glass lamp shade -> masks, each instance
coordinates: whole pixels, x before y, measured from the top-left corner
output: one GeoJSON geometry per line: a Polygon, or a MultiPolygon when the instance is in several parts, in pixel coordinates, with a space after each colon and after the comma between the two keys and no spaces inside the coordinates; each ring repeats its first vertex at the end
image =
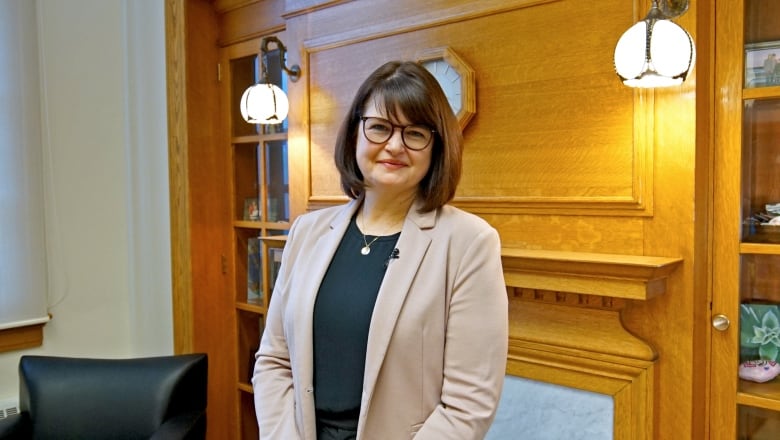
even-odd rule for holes
{"type": "Polygon", "coordinates": [[[681,84],[686,78],[693,66],[695,57],[694,44],[690,35],[680,26],[668,20],[646,19],[635,24],[622,35],[615,48],[614,59],[616,72],[626,86],[645,88],[674,86],[681,84]]]}
{"type": "Polygon", "coordinates": [[[254,124],[277,124],[283,122],[287,116],[289,108],[289,101],[284,91],[277,86],[269,83],[260,83],[249,87],[243,94],[240,103],[240,108],[241,114],[246,122],[254,124]]]}

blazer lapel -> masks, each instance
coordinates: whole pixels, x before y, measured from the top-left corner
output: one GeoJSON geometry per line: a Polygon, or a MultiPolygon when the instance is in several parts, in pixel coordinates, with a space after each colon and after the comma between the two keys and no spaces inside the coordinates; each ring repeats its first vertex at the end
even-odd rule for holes
{"type": "MultiPolygon", "coordinates": [[[[433,227],[435,223],[436,211],[418,214],[416,204],[411,209],[406,219],[396,247],[399,251],[399,258],[390,260],[387,270],[380,288],[371,321],[368,339],[366,358],[366,368],[364,376],[364,389],[367,393],[368,403],[370,401],[379,372],[401,309],[412,285],[413,280],[432,240],[425,230],[433,227]]],[[[361,415],[365,413],[369,405],[361,409],[361,415]]]]}
{"type": "MultiPolygon", "coordinates": [[[[317,240],[314,248],[308,250],[310,257],[298,269],[302,274],[300,283],[294,294],[299,296],[297,302],[301,307],[296,311],[297,321],[294,327],[297,341],[295,354],[293,356],[300,366],[296,371],[299,375],[297,382],[299,386],[308,386],[313,383],[313,310],[320,284],[349,224],[351,218],[358,206],[357,202],[352,200],[329,221],[328,229],[317,240]]],[[[315,425],[315,410],[313,405],[302,408],[304,416],[304,426],[311,427],[315,425]]]]}
{"type": "MultiPolygon", "coordinates": [[[[316,242],[315,247],[309,250],[311,256],[306,262],[304,270],[307,274],[300,286],[300,293],[306,296],[307,300],[302,302],[305,306],[301,312],[302,322],[311,322],[314,304],[319,287],[336,250],[339,245],[348,226],[351,218],[358,206],[357,201],[352,200],[330,221],[329,228],[316,242]]],[[[305,329],[311,334],[311,329],[305,329]]]]}

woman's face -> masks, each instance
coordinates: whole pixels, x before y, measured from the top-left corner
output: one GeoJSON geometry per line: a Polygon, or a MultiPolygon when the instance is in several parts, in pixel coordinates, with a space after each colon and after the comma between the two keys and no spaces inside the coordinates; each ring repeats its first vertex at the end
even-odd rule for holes
{"type": "MultiPolygon", "coordinates": [[[[413,195],[417,190],[419,184],[428,171],[431,161],[433,138],[425,149],[417,151],[405,147],[402,137],[402,129],[398,127],[392,128],[392,134],[386,142],[376,143],[369,140],[365,137],[364,125],[371,122],[361,121],[358,127],[356,147],[356,157],[358,166],[363,176],[368,191],[372,191],[398,195],[413,195]]],[[[376,97],[371,97],[363,113],[363,117],[375,117],[390,120],[389,116],[377,102],[376,97]]],[[[415,121],[408,121],[404,114],[398,113],[399,120],[391,122],[397,126],[406,126],[419,123],[415,121]]],[[[418,134],[408,129],[407,137],[418,134]]]]}

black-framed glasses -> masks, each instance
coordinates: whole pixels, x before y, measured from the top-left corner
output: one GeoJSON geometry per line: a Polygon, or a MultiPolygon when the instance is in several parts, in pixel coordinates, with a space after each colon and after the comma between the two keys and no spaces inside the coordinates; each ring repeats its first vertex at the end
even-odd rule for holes
{"type": "Polygon", "coordinates": [[[394,124],[385,118],[361,116],[360,118],[363,123],[363,132],[365,136],[370,142],[377,143],[383,143],[388,141],[392,136],[396,128],[401,129],[402,141],[405,147],[411,150],[418,151],[423,150],[431,144],[435,131],[424,125],[409,125],[403,126],[394,124]]]}

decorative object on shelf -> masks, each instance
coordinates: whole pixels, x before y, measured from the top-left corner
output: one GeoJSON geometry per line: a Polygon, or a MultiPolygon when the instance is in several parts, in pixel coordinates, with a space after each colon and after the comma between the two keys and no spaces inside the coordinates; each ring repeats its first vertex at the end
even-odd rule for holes
{"type": "Polygon", "coordinates": [[[275,284],[281,265],[283,250],[282,248],[269,248],[269,260],[271,264],[269,266],[269,285],[272,289],[275,284]]]}
{"type": "Polygon", "coordinates": [[[772,380],[780,374],[780,363],[774,361],[764,360],[754,360],[752,361],[745,361],[739,365],[739,378],[747,380],[762,383],[772,380]]]}
{"type": "Polygon", "coordinates": [[[258,199],[253,197],[245,199],[244,203],[243,220],[248,221],[260,221],[260,216],[258,199]]]}
{"type": "Polygon", "coordinates": [[[780,305],[774,304],[742,303],[740,307],[740,360],[745,361],[765,360],[778,361],[780,357],[780,305]]]}
{"type": "Polygon", "coordinates": [[[251,86],[244,92],[240,101],[240,110],[243,118],[246,122],[254,124],[281,124],[287,116],[289,108],[289,101],[284,91],[276,85],[270,82],[268,72],[269,44],[276,43],[280,68],[285,71],[293,82],[297,81],[301,73],[301,68],[297,64],[290,67],[286,66],[286,57],[287,49],[277,37],[271,36],[261,39],[261,82],[251,86]]]}
{"type": "Polygon", "coordinates": [[[765,42],[745,45],[745,72],[744,87],[749,88],[755,87],[776,86],[780,86],[780,41],[765,42]]]}
{"type": "Polygon", "coordinates": [[[765,205],[765,211],[755,212],[743,221],[744,230],[743,241],[757,243],[771,243],[773,244],[780,243],[780,203],[770,203],[765,205]]]}
{"type": "Polygon", "coordinates": [[[687,77],[694,65],[695,53],[695,46],[689,32],[670,20],[687,12],[689,4],[688,0],[659,0],[653,0],[651,9],[645,18],[627,30],[620,38],[615,48],[614,57],[615,70],[623,83],[629,87],[646,88],[666,87],[680,85],[687,77]]]}
{"type": "Polygon", "coordinates": [[[247,303],[254,304],[260,304],[262,301],[262,279],[261,262],[260,239],[255,237],[250,237],[247,241],[247,303]]]}
{"type": "Polygon", "coordinates": [[[442,88],[454,113],[458,119],[461,129],[465,128],[476,112],[476,83],[474,70],[449,47],[437,47],[420,52],[416,57],[417,62],[424,66],[436,79],[442,88]]]}

